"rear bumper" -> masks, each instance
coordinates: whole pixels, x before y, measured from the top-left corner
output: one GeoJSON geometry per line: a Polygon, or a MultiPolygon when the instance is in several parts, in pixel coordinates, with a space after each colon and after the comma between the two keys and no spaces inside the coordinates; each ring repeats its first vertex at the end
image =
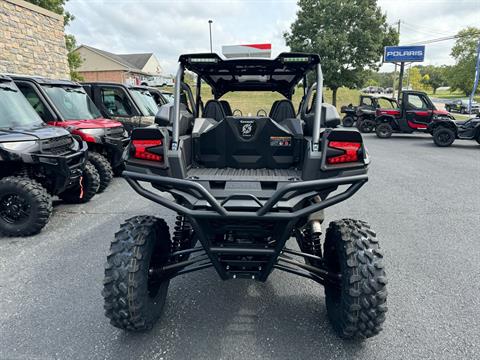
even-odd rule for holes
{"type": "MultiPolygon", "coordinates": [[[[367,174],[337,178],[306,181],[294,181],[284,185],[274,192],[268,200],[259,199],[253,195],[244,193],[230,194],[221,200],[216,198],[199,183],[189,180],[125,171],[123,176],[136,192],[143,196],[176,212],[190,217],[201,218],[259,219],[272,220],[288,220],[297,219],[334,205],[351,197],[369,180],[367,174]],[[349,185],[347,189],[324,200],[301,208],[291,207],[290,211],[286,211],[283,205],[279,212],[279,203],[287,199],[296,199],[297,204],[320,193],[326,189],[335,188],[340,185],[349,185]],[[138,181],[149,182],[160,190],[178,195],[177,190],[187,195],[183,199],[192,199],[195,201],[186,201],[180,203],[168,197],[153,192],[140,185],[138,181]],[[228,211],[226,205],[231,201],[242,200],[249,210],[228,211]],[[199,201],[206,205],[199,208],[194,207],[199,201]]],[[[243,206],[237,206],[240,210],[243,206]]]]}

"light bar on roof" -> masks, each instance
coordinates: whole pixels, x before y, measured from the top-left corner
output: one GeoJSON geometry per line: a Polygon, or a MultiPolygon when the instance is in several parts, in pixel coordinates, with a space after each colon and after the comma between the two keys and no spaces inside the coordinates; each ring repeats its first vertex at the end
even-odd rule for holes
{"type": "Polygon", "coordinates": [[[218,59],[216,58],[189,58],[189,62],[192,63],[217,63],[218,61],[218,59]]]}
{"type": "Polygon", "coordinates": [[[281,60],[284,62],[309,62],[309,57],[285,57],[281,60]]]}

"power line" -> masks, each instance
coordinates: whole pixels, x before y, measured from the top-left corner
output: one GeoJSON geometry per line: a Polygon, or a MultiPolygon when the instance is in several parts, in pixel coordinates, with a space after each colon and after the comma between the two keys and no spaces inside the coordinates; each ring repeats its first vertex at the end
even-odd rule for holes
{"type": "Polygon", "coordinates": [[[444,41],[461,38],[473,36],[480,36],[480,31],[474,33],[464,34],[459,35],[459,34],[448,36],[427,40],[412,43],[406,44],[409,45],[428,44],[444,41]]]}

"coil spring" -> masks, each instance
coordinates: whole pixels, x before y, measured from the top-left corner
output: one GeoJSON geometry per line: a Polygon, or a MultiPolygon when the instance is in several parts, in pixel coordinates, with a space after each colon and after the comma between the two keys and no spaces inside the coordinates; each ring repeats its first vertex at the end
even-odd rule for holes
{"type": "Polygon", "coordinates": [[[192,234],[192,230],[191,226],[184,216],[180,215],[177,215],[176,218],[173,235],[172,244],[172,252],[179,251],[185,249],[189,243],[191,239],[192,234]]]}
{"type": "Polygon", "coordinates": [[[310,229],[306,230],[305,229],[304,238],[304,246],[305,248],[303,250],[313,255],[319,256],[320,257],[322,256],[321,243],[321,234],[319,233],[312,233],[310,229]]]}

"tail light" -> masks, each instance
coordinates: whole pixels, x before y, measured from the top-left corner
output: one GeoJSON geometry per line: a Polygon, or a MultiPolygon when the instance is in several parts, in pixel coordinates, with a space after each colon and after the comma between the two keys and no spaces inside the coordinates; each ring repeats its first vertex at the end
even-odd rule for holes
{"type": "Polygon", "coordinates": [[[361,148],[362,144],[358,142],[334,141],[330,141],[328,144],[328,148],[331,150],[327,156],[327,163],[332,165],[335,164],[358,162],[359,160],[359,156],[358,152],[361,148]]]}
{"type": "Polygon", "coordinates": [[[163,162],[164,159],[163,154],[163,146],[162,148],[163,143],[161,139],[156,139],[154,140],[132,140],[132,146],[133,157],[139,159],[154,161],[163,162]]]}

